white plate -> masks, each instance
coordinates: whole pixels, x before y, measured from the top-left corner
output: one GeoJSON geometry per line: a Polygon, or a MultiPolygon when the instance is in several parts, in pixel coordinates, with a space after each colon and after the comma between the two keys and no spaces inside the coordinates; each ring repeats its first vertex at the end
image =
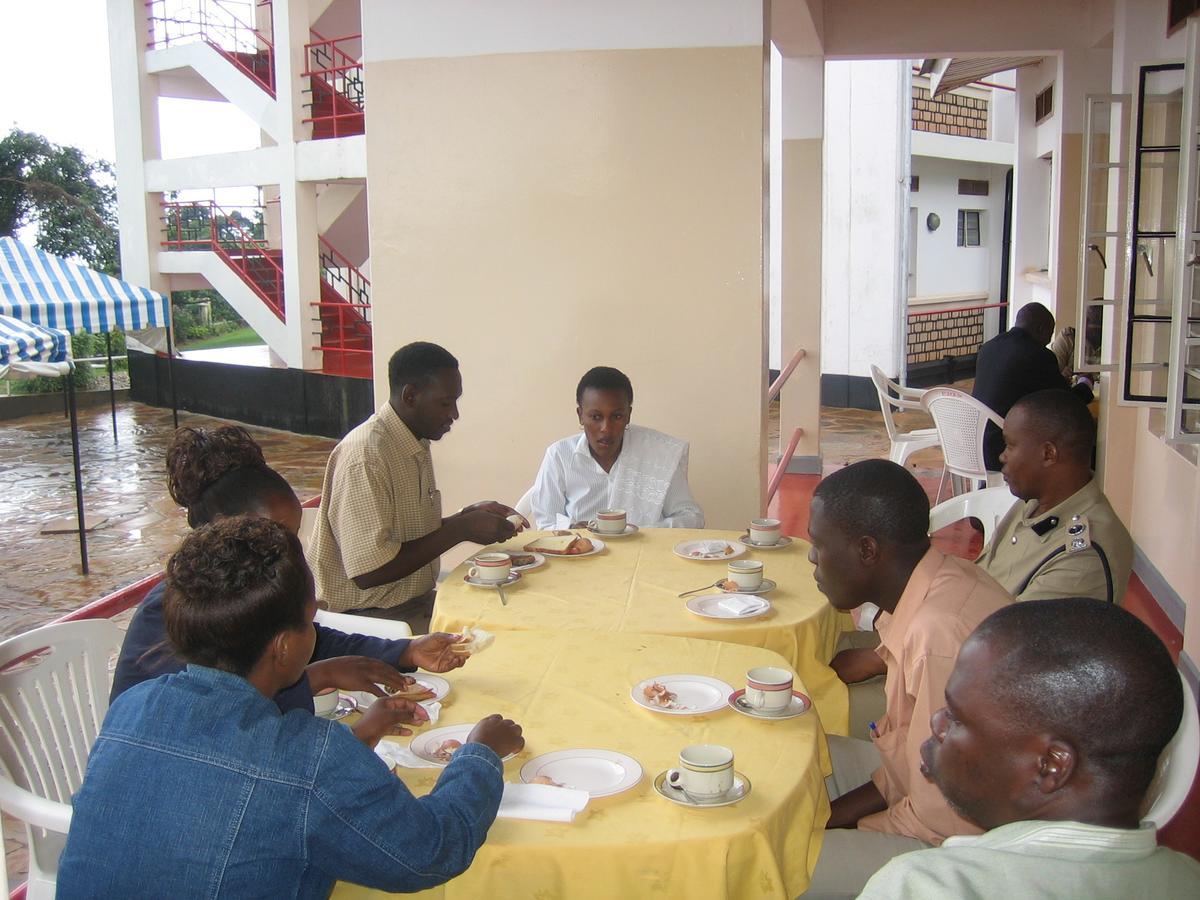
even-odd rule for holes
{"type": "Polygon", "coordinates": [[[718,589],[727,594],[731,594],[735,593],[756,595],[759,594],[764,594],[773,590],[777,587],[777,583],[773,580],[764,578],[758,587],[753,589],[741,588],[740,587],[735,590],[727,590],[724,586],[718,589]]]}
{"type": "Polygon", "coordinates": [[[765,712],[744,704],[743,698],[745,693],[744,688],[731,693],[727,699],[727,705],[736,711],[752,718],[767,720],[778,720],[794,718],[804,714],[810,709],[812,704],[810,698],[802,692],[794,689],[792,699],[789,706],[776,713],[765,712]]]}
{"type": "Polygon", "coordinates": [[[537,776],[544,775],[567,787],[587,791],[592,798],[605,797],[629,790],[640,782],[643,772],[642,766],[630,756],[613,751],[600,749],[559,750],[541,755],[527,762],[521,769],[520,776],[523,782],[530,783],[537,776]]]}
{"type": "Polygon", "coordinates": [[[783,549],[789,546],[793,543],[792,538],[787,536],[781,536],[779,540],[776,544],[768,545],[754,543],[748,540],[748,534],[744,534],[737,540],[741,545],[749,549],[756,550],[764,550],[768,551],[772,550],[783,549]]]}
{"type": "Polygon", "coordinates": [[[639,531],[638,526],[628,523],[623,532],[619,533],[601,532],[593,528],[589,525],[586,529],[593,535],[604,538],[618,539],[634,535],[639,531]]]}
{"type": "MultiPolygon", "coordinates": [[[[422,672],[414,675],[417,683],[426,687],[433,691],[435,696],[419,702],[423,703],[438,702],[444,699],[451,691],[450,683],[440,676],[422,672]]],[[[360,691],[353,694],[361,711],[370,707],[379,698],[369,692],[360,691]]]]}
{"type": "Polygon", "coordinates": [[[733,689],[723,681],[707,676],[691,674],[672,674],[655,676],[635,684],[631,690],[631,697],[638,705],[655,712],[669,715],[686,716],[701,715],[719,710],[725,707],[727,700],[733,689]],[[662,684],[671,692],[677,695],[676,708],[668,708],[655,705],[646,699],[643,692],[644,688],[656,682],[662,684]]]}
{"type": "Polygon", "coordinates": [[[593,544],[593,549],[585,553],[575,554],[564,554],[550,553],[544,550],[536,551],[524,551],[527,552],[535,552],[546,557],[556,559],[575,559],[587,557],[602,552],[605,548],[605,542],[597,538],[589,538],[593,544]]]}
{"type": "Polygon", "coordinates": [[[734,770],[734,783],[730,790],[717,799],[709,801],[697,801],[688,797],[683,790],[669,786],[666,782],[667,770],[661,773],[653,780],[653,787],[658,794],[668,800],[682,806],[693,808],[710,808],[726,806],[739,802],[751,792],[752,787],[748,778],[743,774],[734,770]]]}
{"type": "Polygon", "coordinates": [[[747,550],[745,546],[720,539],[709,539],[707,540],[696,540],[682,542],[673,548],[675,554],[686,559],[698,561],[717,561],[733,559],[745,554],[747,550]],[[724,544],[730,549],[729,553],[716,556],[690,556],[691,551],[716,542],[724,544]]]}
{"type": "MultiPolygon", "coordinates": [[[[534,557],[534,561],[528,564],[519,566],[513,566],[510,571],[520,573],[538,568],[545,564],[546,558],[542,553],[529,553],[534,557]]],[[[524,553],[527,551],[511,551],[516,552],[524,553]]],[[[497,551],[500,552],[510,552],[508,551],[497,551]]]]}
{"type": "Polygon", "coordinates": [[[730,620],[755,618],[769,612],[772,608],[770,602],[764,598],[741,594],[728,594],[723,593],[705,595],[687,600],[685,604],[688,610],[700,616],[713,619],[730,620]],[[750,599],[758,599],[763,606],[738,615],[721,608],[719,604],[730,596],[746,596],[750,599]]]}
{"type": "Polygon", "coordinates": [[[500,586],[510,586],[521,578],[520,572],[512,570],[503,582],[488,582],[475,579],[468,575],[464,575],[463,581],[472,586],[493,590],[500,586]]]}
{"type": "MultiPolygon", "coordinates": [[[[433,764],[444,767],[448,764],[435,757],[433,753],[441,743],[452,738],[464,743],[474,727],[474,723],[439,727],[414,737],[410,743],[410,750],[418,757],[433,764]]],[[[513,753],[503,757],[503,761],[508,761],[517,754],[513,753]]]]}

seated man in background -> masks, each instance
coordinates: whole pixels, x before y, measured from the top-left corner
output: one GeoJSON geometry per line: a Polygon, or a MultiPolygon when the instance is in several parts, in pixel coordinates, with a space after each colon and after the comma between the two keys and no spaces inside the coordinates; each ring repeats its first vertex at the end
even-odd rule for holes
{"type": "Polygon", "coordinates": [[[1083,596],[1120,603],[1126,591],[1132,566],[1133,548],[1131,537],[1099,487],[1090,468],[1096,430],[1094,421],[1082,400],[1062,390],[1044,390],[1028,395],[1016,403],[1007,416],[1003,433],[1006,448],[1000,457],[1005,481],[1019,500],[1000,523],[976,562],[1019,600],[1083,596]],[[1087,520],[1091,549],[1067,550],[1068,529],[1077,524],[1076,517],[1087,520]]]}
{"type": "Polygon", "coordinates": [[[313,651],[316,602],[312,579],[297,536],[264,518],[232,517],[193,531],[167,565],[166,628],[174,650],[189,663],[185,671],[136,685],[113,703],[90,755],[82,787],[74,797],[71,826],[58,868],[57,887],[59,897],[327,897],[338,879],[389,891],[415,891],[441,884],[467,869],[496,816],[503,788],[502,756],[522,749],[520,726],[494,715],[477,724],[427,796],[417,799],[371,749],[383,735],[412,733],[402,723],[425,723],[429,717],[419,705],[395,697],[378,700],[363,716],[357,737],[341,725],[296,709],[283,715],[271,698],[298,679],[313,651]]]}
{"type": "MultiPolygon", "coordinates": [[[[170,497],[186,509],[189,526],[198,527],[226,517],[244,514],[268,517],[295,534],[301,519],[301,505],[287,481],[266,464],[261,447],[243,427],[227,424],[214,428],[179,428],[167,450],[167,481],[170,497]]],[[[273,698],[283,713],[295,708],[313,711],[313,694],[325,689],[360,690],[381,696],[380,685],[395,691],[408,682],[397,670],[412,671],[419,666],[435,672],[444,672],[462,665],[462,657],[450,650],[454,635],[437,634],[411,639],[390,640],[343,632],[317,624],[314,652],[302,676],[273,698]]],[[[185,664],[167,642],[163,606],[166,584],[161,580],[138,606],[125,635],[115,669],[110,702],[139,682],[184,670],[185,664]]]]}
{"type": "MultiPolygon", "coordinates": [[[[1002,417],[1006,417],[1017,400],[1033,392],[1046,389],[1072,390],[1086,403],[1093,399],[1090,380],[1083,378],[1073,389],[1060,370],[1056,356],[1047,346],[1054,333],[1054,317],[1046,307],[1039,303],[1026,303],[1017,313],[1014,326],[983,344],[977,353],[976,374],[972,395],[1002,417]]],[[[986,427],[983,447],[986,466],[990,471],[1000,471],[1000,455],[1005,445],[999,428],[989,422],[986,427]]]]}
{"type": "Polygon", "coordinates": [[[584,374],[576,389],[577,415],[583,433],[558,440],[547,449],[533,488],[531,500],[534,524],[539,529],[560,529],[588,523],[602,509],[625,509],[627,523],[643,527],[703,528],[705,516],[691,494],[687,478],[689,448],[687,442],[648,428],[630,425],[634,392],[628,376],[612,367],[595,367],[584,374]]]}
{"type": "Polygon", "coordinates": [[[964,644],[946,690],[946,705],[931,717],[932,736],[922,746],[923,770],[958,812],[987,831],[979,836],[949,837],[940,848],[907,854],[893,860],[873,877],[861,896],[878,900],[1011,900],[1036,897],[1176,898],[1200,896],[1200,863],[1156,844],[1155,828],[1139,825],[1141,808],[1161,753],[1179,726],[1183,706],[1181,681],[1164,645],[1144,624],[1125,611],[1083,597],[1015,604],[988,617],[964,644]]]}
{"type": "Polygon", "coordinates": [[[418,341],[400,348],[390,359],[388,369],[390,397],[381,409],[339,441],[328,460],[310,556],[320,598],[331,610],[407,620],[417,634],[428,630],[441,554],[465,541],[486,545],[511,538],[519,529],[507,517],[517,515],[514,509],[493,501],[481,501],[443,519],[429,445],[447,435],[457,417],[462,381],[457,360],[441,346],[418,341]]]}
{"type": "Polygon", "coordinates": [[[829,736],[833,773],[826,781],[832,802],[831,815],[808,895],[815,897],[854,897],[874,871],[899,853],[937,844],[950,835],[976,833],[978,828],[958,815],[921,775],[919,747],[927,736],[927,718],[944,704],[944,689],[962,642],[986,616],[1012,602],[1002,587],[973,563],[934,550],[928,536],[929,503],[924,489],[905,468],[885,460],[864,460],[824,478],[814,493],[809,526],[816,583],[834,607],[847,612],[870,600],[882,608],[876,623],[882,641],[876,652],[886,667],[886,712],[876,724],[872,742],[829,736]]]}

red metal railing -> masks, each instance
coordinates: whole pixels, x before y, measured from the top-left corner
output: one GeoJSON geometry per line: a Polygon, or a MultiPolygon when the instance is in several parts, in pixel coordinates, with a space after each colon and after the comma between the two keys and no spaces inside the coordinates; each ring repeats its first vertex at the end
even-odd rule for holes
{"type": "Polygon", "coordinates": [[[238,218],[252,225],[245,217],[227,212],[213,201],[163,202],[166,235],[161,245],[168,250],[210,250],[217,253],[271,309],[281,321],[285,321],[284,280],[279,251],[272,248],[263,240],[252,235],[238,218]]]}
{"type": "Polygon", "coordinates": [[[349,51],[360,51],[362,34],[351,35],[329,39],[312,30],[314,40],[305,46],[306,69],[303,75],[309,79],[310,107],[311,116],[303,120],[312,125],[313,139],[333,138],[363,134],[365,129],[363,78],[363,67],[356,55],[349,51]]]}
{"type": "Polygon", "coordinates": [[[316,310],[320,328],[320,345],[313,348],[323,350],[323,369],[326,373],[366,378],[372,377],[372,335],[370,323],[370,280],[355,266],[321,236],[319,244],[322,283],[320,300],[311,304],[316,310]]]}
{"type": "Polygon", "coordinates": [[[270,17],[271,0],[256,3],[251,0],[147,0],[148,49],[203,41],[210,45],[272,96],[275,97],[275,75],[273,46],[270,40],[255,27],[243,20],[245,15],[254,20],[256,7],[264,8],[270,17]]]}

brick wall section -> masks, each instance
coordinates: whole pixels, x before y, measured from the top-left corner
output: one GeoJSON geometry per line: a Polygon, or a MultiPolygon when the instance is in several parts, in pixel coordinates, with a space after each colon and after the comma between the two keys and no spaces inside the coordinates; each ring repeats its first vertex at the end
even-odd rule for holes
{"type": "Polygon", "coordinates": [[[938,361],[947,355],[964,356],[976,353],[983,340],[983,310],[964,310],[931,315],[908,315],[907,359],[908,365],[938,361]]]}
{"type": "Polygon", "coordinates": [[[983,139],[987,139],[988,103],[987,99],[962,96],[952,93],[944,94],[934,100],[927,89],[914,86],[912,90],[912,126],[913,130],[983,139]]]}

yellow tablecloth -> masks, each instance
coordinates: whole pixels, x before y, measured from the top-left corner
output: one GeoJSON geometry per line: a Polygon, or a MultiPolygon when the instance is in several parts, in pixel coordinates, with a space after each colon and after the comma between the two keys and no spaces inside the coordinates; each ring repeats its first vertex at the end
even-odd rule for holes
{"type": "MultiPolygon", "coordinates": [[[[626,752],[644,767],[643,781],[626,793],[595,800],[570,824],[497,819],[468,872],[423,896],[469,899],[568,898],[572,900],[651,897],[794,898],[805,889],[818,855],[829,806],[822,778],[830,769],[819,719],[811,714],[783,721],[756,721],[727,708],[701,717],[670,716],[643,709],[632,702],[629,689],[640,680],[660,674],[687,673],[710,675],[741,688],[748,667],[786,663],[770,651],[731,644],[649,635],[573,632],[558,635],[536,632],[498,634],[495,645],[446,677],[453,684],[438,725],[469,723],[496,711],[521,723],[528,744],[505,768],[506,781],[519,781],[520,766],[534,757],[554,750],[596,748],[626,752]],[[733,806],[696,810],[677,806],[654,793],[652,778],[676,764],[679,749],[693,743],[717,743],[735,750],[735,768],[751,780],[751,794],[733,806]]],[[[429,792],[441,770],[407,768],[400,776],[418,796],[429,792]]],[[[342,899],[381,896],[370,889],[340,884],[333,896],[342,899]]]]}
{"type": "MultiPolygon", "coordinates": [[[[676,556],[671,549],[682,541],[707,538],[737,539],[738,532],[673,529],[645,529],[633,536],[608,541],[602,554],[578,558],[548,557],[546,565],[526,572],[520,581],[506,589],[508,606],[502,606],[496,591],[470,586],[463,581],[470,561],[456,568],[438,589],[431,629],[454,632],[469,624],[495,631],[539,629],[554,632],[576,629],[662,634],[722,641],[765,648],[779,653],[806,682],[827,732],[846,735],[848,724],[848,693],[829,666],[841,631],[854,628],[848,617],[838,614],[817,589],[807,557],[809,544],[796,538],[788,549],[748,552],[744,557],[763,561],[765,577],[776,581],[779,587],[765,596],[774,606],[768,615],[745,620],[710,620],[689,612],[677,594],[724,577],[726,562],[689,560],[676,556]]],[[[517,549],[542,532],[526,532],[499,548],[517,549]]]]}

